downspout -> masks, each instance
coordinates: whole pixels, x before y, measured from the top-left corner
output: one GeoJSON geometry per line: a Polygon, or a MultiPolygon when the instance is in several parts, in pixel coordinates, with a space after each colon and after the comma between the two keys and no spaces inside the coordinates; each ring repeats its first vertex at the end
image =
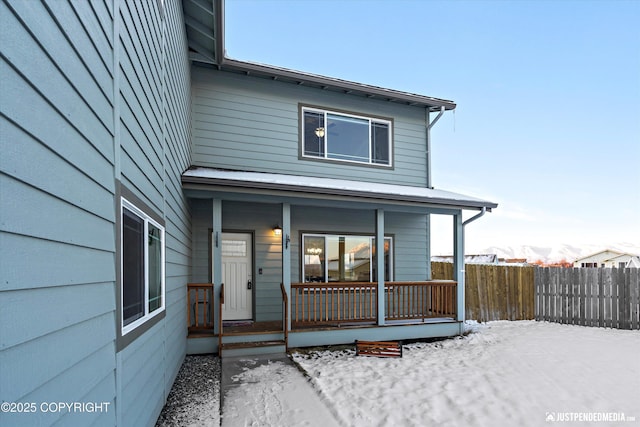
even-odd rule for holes
{"type": "Polygon", "coordinates": [[[431,173],[431,163],[430,159],[431,149],[431,138],[430,133],[431,129],[441,117],[444,113],[446,107],[441,106],[438,114],[431,123],[429,121],[429,116],[430,112],[428,108],[426,110],[427,127],[426,138],[426,153],[427,179],[426,186],[431,189],[433,188],[432,184],[431,173]]]}
{"type": "Polygon", "coordinates": [[[468,219],[462,223],[462,225],[463,227],[472,222],[478,219],[483,216],[486,212],[486,207],[482,207],[482,208],[481,212],[474,216],[468,219]]]}
{"type": "Polygon", "coordinates": [[[445,106],[441,106],[438,114],[433,121],[428,126],[430,130],[440,118],[443,114],[445,110],[445,106]]]}
{"type": "MultiPolygon", "coordinates": [[[[462,269],[461,271],[463,275],[466,275],[465,260],[464,253],[464,249],[465,241],[464,243],[465,235],[465,226],[474,221],[482,217],[486,213],[487,209],[486,207],[482,207],[482,210],[476,215],[462,222],[461,239],[461,245],[463,249],[462,264],[462,269]]],[[[462,322],[459,327],[459,334],[462,335],[464,331],[464,327],[462,322]]],[[[463,306],[464,308],[464,303],[463,306]]]]}

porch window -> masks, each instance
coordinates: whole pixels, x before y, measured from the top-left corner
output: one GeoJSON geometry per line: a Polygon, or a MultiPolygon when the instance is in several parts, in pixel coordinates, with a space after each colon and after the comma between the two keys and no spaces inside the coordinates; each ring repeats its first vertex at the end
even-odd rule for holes
{"type": "Polygon", "coordinates": [[[391,166],[391,120],[352,115],[339,112],[329,111],[306,107],[302,107],[302,153],[303,157],[317,158],[374,165],[391,166]]]}
{"type": "Polygon", "coordinates": [[[122,203],[122,234],[121,291],[122,333],[125,334],[165,309],[165,284],[164,273],[165,239],[163,227],[134,205],[123,198],[122,203]]]}
{"type": "MultiPolygon", "coordinates": [[[[346,282],[350,281],[367,282],[373,281],[376,276],[375,259],[375,238],[371,236],[304,234],[303,239],[303,282],[346,282]]],[[[385,280],[392,281],[392,237],[385,237],[385,254],[384,258],[385,280]]]]}

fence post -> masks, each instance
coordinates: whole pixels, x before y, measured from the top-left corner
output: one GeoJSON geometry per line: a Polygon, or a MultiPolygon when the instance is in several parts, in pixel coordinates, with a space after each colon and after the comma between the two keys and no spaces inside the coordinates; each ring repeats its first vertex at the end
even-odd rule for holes
{"type": "Polygon", "coordinates": [[[624,268],[619,268],[617,276],[618,278],[617,280],[619,284],[619,301],[618,305],[619,309],[619,329],[629,329],[629,301],[628,297],[629,289],[629,281],[630,276],[629,274],[625,274],[626,272],[624,268]]]}
{"type": "MultiPolygon", "coordinates": [[[[620,269],[612,268],[611,271],[612,281],[611,307],[611,328],[619,328],[620,316],[619,318],[620,310],[619,300],[620,294],[620,285],[618,271],[620,269]]],[[[624,280],[622,284],[624,286],[624,280]]]]}
{"type": "Polygon", "coordinates": [[[632,329],[640,329],[640,269],[630,269],[629,279],[630,283],[631,305],[631,315],[632,329]]]}
{"type": "Polygon", "coordinates": [[[542,268],[543,278],[543,285],[544,297],[543,295],[544,301],[544,321],[550,321],[551,317],[551,294],[550,275],[549,268],[542,268]]]}
{"type": "Polygon", "coordinates": [[[580,270],[576,268],[578,281],[580,288],[580,319],[579,324],[586,327],[587,317],[587,307],[588,303],[587,296],[588,287],[580,270]]]}
{"type": "Polygon", "coordinates": [[[579,269],[580,281],[581,285],[584,290],[583,316],[582,321],[584,326],[590,326],[590,321],[592,317],[591,308],[591,287],[588,277],[583,269],[579,269]]]}
{"type": "Polygon", "coordinates": [[[586,274],[591,284],[592,296],[591,302],[592,312],[591,326],[599,326],[599,321],[601,314],[599,310],[600,280],[600,274],[599,270],[594,270],[592,273],[591,269],[586,269],[586,274]]]}

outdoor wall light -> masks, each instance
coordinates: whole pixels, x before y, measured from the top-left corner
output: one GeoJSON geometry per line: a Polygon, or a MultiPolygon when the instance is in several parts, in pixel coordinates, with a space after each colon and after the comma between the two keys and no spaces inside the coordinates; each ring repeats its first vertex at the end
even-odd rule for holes
{"type": "Polygon", "coordinates": [[[281,236],[282,234],[282,229],[279,225],[275,225],[277,226],[274,226],[273,231],[275,236],[281,236]]]}
{"type": "Polygon", "coordinates": [[[315,133],[317,137],[322,138],[324,137],[325,133],[325,128],[323,127],[319,127],[315,129],[315,133]]]}

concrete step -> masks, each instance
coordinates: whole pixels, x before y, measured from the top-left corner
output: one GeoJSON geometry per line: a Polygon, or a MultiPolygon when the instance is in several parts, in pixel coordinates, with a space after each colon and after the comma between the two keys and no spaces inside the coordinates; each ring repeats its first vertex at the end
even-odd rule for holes
{"type": "Polygon", "coordinates": [[[236,342],[228,343],[223,343],[219,353],[221,357],[253,356],[257,355],[274,354],[286,354],[286,348],[284,340],[269,340],[265,341],[236,342]]]}
{"type": "Polygon", "coordinates": [[[222,340],[223,344],[239,343],[260,342],[275,341],[279,341],[284,339],[284,332],[270,332],[268,333],[237,334],[230,334],[224,333],[222,340]]]}

